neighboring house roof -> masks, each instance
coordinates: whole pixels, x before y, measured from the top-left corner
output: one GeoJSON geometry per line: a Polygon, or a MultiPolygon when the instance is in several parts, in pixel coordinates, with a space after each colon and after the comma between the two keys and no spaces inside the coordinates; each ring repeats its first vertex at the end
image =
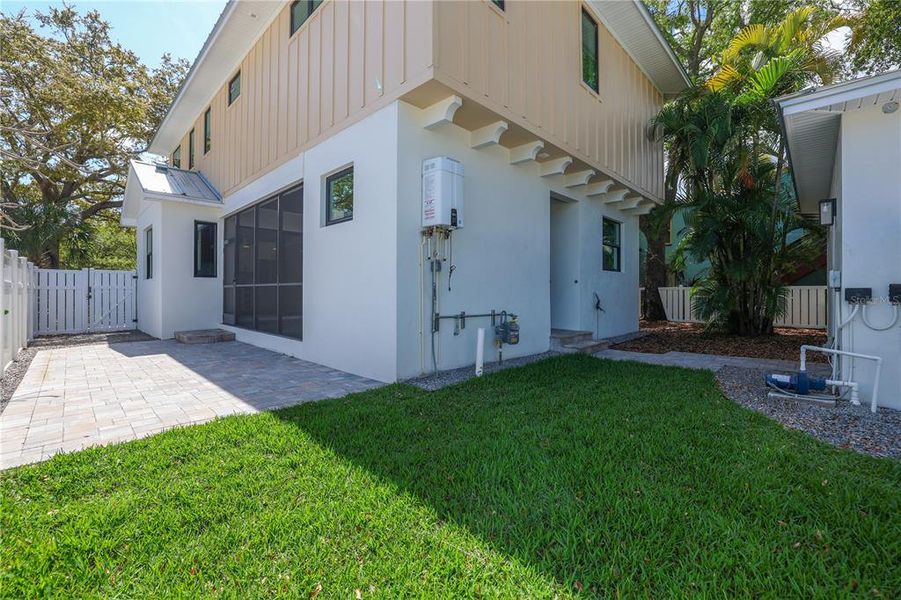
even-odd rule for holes
{"type": "Polygon", "coordinates": [[[221,205],[221,197],[213,185],[199,172],[136,160],[130,162],[121,221],[123,225],[133,225],[138,213],[138,205],[142,199],[221,205]]]}
{"type": "Polygon", "coordinates": [[[819,200],[829,197],[833,176],[842,113],[901,100],[901,70],[895,70],[884,74],[862,78],[843,83],[809,89],[775,99],[775,103],[778,108],[787,145],[798,202],[802,213],[816,213],[819,200]]]}
{"type": "MultiPolygon", "coordinates": [[[[148,148],[149,152],[164,155],[174,147],[237,67],[242,59],[283,7],[282,2],[246,0],[229,0],[191,67],[148,148]]],[[[664,96],[671,97],[690,85],[687,75],[642,2],[638,0],[590,0],[593,6],[610,32],[664,96]]]]}

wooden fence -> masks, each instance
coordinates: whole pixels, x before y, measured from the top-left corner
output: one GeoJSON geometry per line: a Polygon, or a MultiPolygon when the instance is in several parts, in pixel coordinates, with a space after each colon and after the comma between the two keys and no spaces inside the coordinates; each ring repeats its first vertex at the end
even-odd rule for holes
{"type": "MultiPolygon", "coordinates": [[[[788,288],[789,293],[786,303],[786,310],[784,315],[776,321],[776,326],[794,328],[825,328],[827,323],[827,288],[823,286],[793,286],[788,288]]],[[[668,321],[685,322],[699,322],[691,300],[691,288],[687,287],[658,288],[668,321]]]]}

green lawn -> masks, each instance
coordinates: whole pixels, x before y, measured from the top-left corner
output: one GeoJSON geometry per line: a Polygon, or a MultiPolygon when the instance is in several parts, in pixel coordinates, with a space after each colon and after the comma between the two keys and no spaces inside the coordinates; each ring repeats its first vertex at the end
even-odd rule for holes
{"type": "Polygon", "coordinates": [[[399,385],[269,414],[229,418],[114,447],[94,449],[3,473],[0,591],[4,597],[315,596],[322,598],[425,596],[542,597],[580,595],[836,596],[855,591],[897,598],[901,590],[901,464],[833,449],[723,399],[709,373],[569,356],[499,373],[432,394],[399,385]]]}

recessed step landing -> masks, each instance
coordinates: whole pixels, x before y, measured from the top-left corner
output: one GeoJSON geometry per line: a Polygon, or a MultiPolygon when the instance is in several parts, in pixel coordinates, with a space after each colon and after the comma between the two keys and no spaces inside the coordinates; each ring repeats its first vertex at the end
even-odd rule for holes
{"type": "Polygon", "coordinates": [[[177,342],[188,344],[199,344],[223,342],[235,341],[235,333],[220,329],[206,329],[204,330],[196,330],[175,332],[174,337],[177,342]]]}
{"type": "Polygon", "coordinates": [[[550,349],[554,351],[569,353],[579,353],[592,354],[601,350],[605,349],[609,346],[609,342],[602,340],[593,340],[593,332],[587,331],[556,329],[552,329],[550,337],[550,349]]]}

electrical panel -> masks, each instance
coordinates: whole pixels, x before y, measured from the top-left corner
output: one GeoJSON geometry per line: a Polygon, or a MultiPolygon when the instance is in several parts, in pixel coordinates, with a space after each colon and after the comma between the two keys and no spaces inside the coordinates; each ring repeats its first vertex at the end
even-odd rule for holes
{"type": "Polygon", "coordinates": [[[850,304],[866,304],[872,300],[872,288],[845,288],[844,293],[846,302],[850,304]]]}
{"type": "Polygon", "coordinates": [[[893,304],[901,304],[901,284],[897,283],[892,283],[894,284],[889,284],[889,301],[893,304]]]}
{"type": "Polygon", "coordinates": [[[464,172],[462,163],[448,157],[435,157],[423,161],[422,170],[422,227],[446,227],[454,229],[463,227],[463,186],[464,172]]]}

